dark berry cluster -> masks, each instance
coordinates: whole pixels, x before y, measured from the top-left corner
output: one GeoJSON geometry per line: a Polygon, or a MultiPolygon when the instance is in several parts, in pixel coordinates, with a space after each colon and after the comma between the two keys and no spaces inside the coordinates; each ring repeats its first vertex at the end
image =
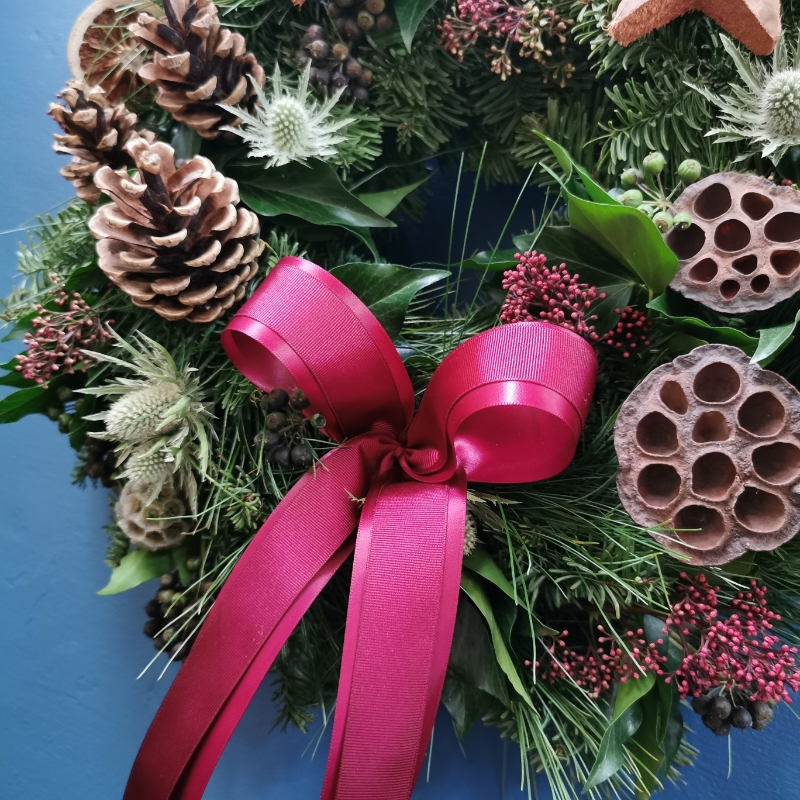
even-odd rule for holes
{"type": "Polygon", "coordinates": [[[346,41],[354,42],[360,39],[364,33],[374,29],[382,31],[390,29],[393,24],[391,17],[386,12],[386,5],[385,0],[331,0],[327,7],[329,15],[341,37],[346,41]]]}
{"type": "MultiPolygon", "coordinates": [[[[144,634],[153,640],[153,645],[157,651],[165,650],[171,659],[181,661],[187,656],[195,637],[197,624],[188,620],[187,607],[194,604],[205,595],[213,595],[214,585],[208,582],[187,588],[181,582],[176,571],[161,576],[159,580],[159,589],[155,597],[146,604],[145,611],[149,618],[145,623],[143,629],[144,634]]],[[[200,558],[189,558],[186,565],[194,577],[200,567],[200,558]]]]}
{"type": "Polygon", "coordinates": [[[313,454],[308,444],[303,440],[309,425],[313,427],[324,427],[324,421],[317,414],[308,420],[302,413],[311,403],[300,389],[296,390],[290,395],[285,389],[277,388],[262,397],[260,402],[261,408],[266,412],[265,430],[258,435],[254,444],[258,447],[263,447],[264,457],[267,461],[277,466],[285,468],[308,469],[313,462],[313,454]]]}
{"type": "Polygon", "coordinates": [[[362,105],[368,102],[369,98],[368,88],[373,78],[372,72],[364,67],[353,54],[354,43],[348,44],[342,41],[332,44],[326,36],[325,30],[319,25],[310,25],[301,42],[301,49],[296,52],[296,59],[301,68],[310,64],[310,82],[319,91],[332,95],[341,90],[341,99],[345,102],[351,102],[362,105]]]}
{"type": "Polygon", "coordinates": [[[729,734],[731,727],[743,730],[750,728],[757,730],[763,730],[773,718],[773,709],[769,704],[761,700],[744,701],[739,705],[735,705],[722,694],[703,694],[693,698],[691,705],[692,709],[702,717],[704,725],[718,736],[725,736],[729,734]]]}

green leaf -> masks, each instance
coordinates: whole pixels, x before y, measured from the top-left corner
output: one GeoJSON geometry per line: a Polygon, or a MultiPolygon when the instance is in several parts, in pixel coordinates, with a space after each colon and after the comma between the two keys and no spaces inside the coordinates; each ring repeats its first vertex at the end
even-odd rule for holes
{"type": "Polygon", "coordinates": [[[108,584],[96,594],[104,596],[115,594],[126,591],[172,570],[175,563],[172,553],[168,552],[153,552],[141,549],[134,549],[122,558],[119,565],[112,569],[111,576],[108,584]]]}
{"type": "Polygon", "coordinates": [[[32,332],[33,328],[32,321],[39,315],[39,311],[32,311],[16,320],[13,325],[0,341],[3,342],[24,338],[25,333],[32,332]]]}
{"type": "Polygon", "coordinates": [[[758,345],[758,340],[734,328],[723,326],[713,326],[695,317],[681,315],[683,301],[679,294],[672,290],[668,290],[647,304],[647,307],[660,313],[676,324],[682,333],[695,337],[703,342],[732,345],[738,347],[749,355],[753,355],[758,345]]]}
{"type": "MultiPolygon", "coordinates": [[[[21,371],[17,371],[14,367],[11,367],[9,372],[0,376],[0,385],[18,388],[34,388],[32,387],[40,388],[35,382],[29,379],[26,379],[21,371]]],[[[14,360],[14,364],[19,363],[14,360]]]]}
{"type": "Polygon", "coordinates": [[[265,169],[254,166],[231,168],[230,175],[239,182],[241,200],[252,210],[263,216],[271,217],[286,214],[299,218],[316,225],[330,225],[349,228],[394,227],[394,223],[373,211],[343,185],[333,167],[321,161],[312,161],[307,166],[293,162],[284,166],[265,169]]]}
{"type": "Polygon", "coordinates": [[[424,16],[435,4],[437,0],[395,0],[394,5],[394,9],[404,44],[407,50],[410,51],[415,34],[424,16]]]}
{"type": "Polygon", "coordinates": [[[16,422],[27,415],[44,412],[52,401],[48,392],[38,385],[26,388],[20,388],[0,400],[0,424],[16,422]]]}
{"type": "Polygon", "coordinates": [[[672,690],[672,700],[662,745],[664,755],[658,777],[663,780],[667,776],[669,769],[677,756],[683,738],[684,728],[684,723],[682,715],[680,699],[676,689],[672,690]]]}
{"type": "Polygon", "coordinates": [[[508,678],[514,689],[527,705],[533,708],[533,704],[530,696],[520,678],[507,647],[487,596],[478,578],[473,577],[469,572],[463,572],[461,579],[461,588],[475,604],[488,623],[490,634],[498,665],[508,678]]]}
{"type": "Polygon", "coordinates": [[[463,266],[463,268],[490,273],[503,272],[516,267],[517,263],[514,256],[517,250],[500,250],[493,254],[493,251],[480,251],[462,263],[458,262],[450,266],[456,267],[463,266]]]}
{"type": "Polygon", "coordinates": [[[444,270],[414,269],[398,265],[380,264],[350,263],[333,268],[330,272],[354,293],[373,313],[392,339],[398,335],[401,329],[410,303],[414,296],[424,288],[448,276],[449,272],[444,270]]]}
{"type": "Polygon", "coordinates": [[[597,757],[583,788],[585,793],[611,777],[624,765],[625,756],[624,745],[636,733],[642,722],[642,709],[641,698],[651,690],[655,681],[654,673],[649,672],[637,679],[629,679],[624,683],[618,683],[612,719],[602,738],[597,757]]]}
{"type": "Polygon", "coordinates": [[[575,164],[565,149],[542,134],[538,134],[555,154],[565,172],[569,166],[569,176],[566,183],[562,184],[562,190],[567,198],[570,226],[587,236],[639,276],[652,293],[659,293],[665,290],[674,277],[678,267],[678,259],[666,244],[660,232],[648,217],[636,209],[621,205],[607,194],[591,177],[586,170],[575,164]],[[576,173],[584,191],[578,192],[576,173]]]}
{"type": "Polygon", "coordinates": [[[423,179],[412,184],[386,191],[371,193],[366,193],[357,195],[358,199],[365,205],[376,213],[384,217],[390,213],[401,203],[404,198],[424,183],[428,179],[423,179]]]}
{"type": "Polygon", "coordinates": [[[792,322],[779,326],[759,330],[758,345],[750,363],[765,366],[777,356],[794,338],[794,332],[800,318],[800,311],[792,322]]]}
{"type": "Polygon", "coordinates": [[[653,792],[664,756],[662,745],[671,707],[671,691],[669,686],[658,680],[655,688],[641,698],[642,714],[642,722],[630,740],[629,750],[639,766],[640,772],[636,785],[636,800],[648,800],[653,792]],[[666,697],[666,707],[662,702],[662,695],[666,697]],[[668,692],[663,692],[659,687],[663,687],[668,692]]]}

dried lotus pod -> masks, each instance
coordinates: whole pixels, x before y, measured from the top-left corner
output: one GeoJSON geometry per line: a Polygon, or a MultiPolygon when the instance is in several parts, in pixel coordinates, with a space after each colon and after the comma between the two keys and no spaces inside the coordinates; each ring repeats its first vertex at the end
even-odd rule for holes
{"type": "Polygon", "coordinates": [[[150,501],[154,486],[148,484],[130,481],[123,488],[115,508],[115,512],[118,525],[134,544],[152,551],[176,546],[182,542],[183,536],[189,531],[185,517],[187,512],[185,504],[172,485],[167,484],[162,487],[156,498],[150,501]]]}
{"type": "Polygon", "coordinates": [[[676,213],[688,212],[694,222],[686,229],[675,227],[666,236],[667,243],[680,260],[678,271],[671,285],[677,291],[717,311],[736,314],[769,308],[800,290],[800,214],[797,191],[789,187],[780,187],[759,176],[728,172],[713,175],[687,188],[673,205],[676,213]]]}
{"type": "Polygon", "coordinates": [[[619,463],[617,486],[622,503],[633,520],[644,527],[665,526],[663,534],[650,531],[654,537],[695,565],[723,565],[748,551],[772,550],[795,536],[800,525],[800,393],[778,374],[753,365],[740,349],[723,345],[705,345],[654,370],[631,394],[621,407],[615,429],[615,445],[619,463]]]}
{"type": "Polygon", "coordinates": [[[238,184],[217,171],[208,159],[197,155],[176,169],[173,149],[164,143],[137,139],[127,147],[138,169],[132,176],[103,167],[96,174],[95,183],[114,201],[100,207],[89,222],[89,228],[96,238],[100,269],[138,306],[152,309],[166,319],[205,323],[213,321],[244,296],[246,281],[257,273],[257,260],[265,245],[258,240],[259,224],[257,215],[239,205],[238,184]]]}
{"type": "Polygon", "coordinates": [[[254,55],[246,51],[246,44],[242,35],[221,27],[214,4],[208,0],[164,0],[165,19],[161,20],[144,12],[130,30],[134,37],[153,53],[153,60],[139,68],[139,77],[147,84],[154,84],[158,91],[156,102],[178,121],[195,130],[203,138],[212,139],[218,136],[222,126],[238,126],[242,121],[220,105],[239,106],[249,112],[253,111],[258,99],[251,80],[260,86],[264,84],[265,74],[254,55]]]}

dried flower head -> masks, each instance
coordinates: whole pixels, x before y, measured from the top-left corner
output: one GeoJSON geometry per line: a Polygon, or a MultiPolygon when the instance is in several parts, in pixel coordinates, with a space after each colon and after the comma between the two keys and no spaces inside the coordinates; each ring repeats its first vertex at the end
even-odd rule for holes
{"type": "Polygon", "coordinates": [[[28,351],[15,357],[19,363],[14,369],[23,373],[23,378],[34,381],[46,389],[48,381],[56,374],[72,374],[76,372],[85,372],[97,359],[91,351],[106,341],[109,333],[78,292],[68,295],[63,289],[57,289],[53,302],[59,309],[66,306],[66,310],[51,311],[39,304],[33,306],[39,313],[32,321],[33,332],[26,333],[23,341],[28,351]]]}
{"type": "Polygon", "coordinates": [[[152,551],[176,546],[180,544],[188,530],[185,504],[173,486],[168,484],[156,491],[152,485],[130,481],[126,484],[115,507],[115,512],[118,525],[134,544],[152,551]]]}
{"type": "Polygon", "coordinates": [[[800,43],[790,48],[783,37],[777,43],[771,61],[745,56],[729,38],[721,36],[723,45],[738,69],[741,84],[731,84],[732,95],[719,95],[702,86],[691,86],[720,109],[723,125],[710,131],[707,135],[716,135],[718,142],[746,141],[752,145],[735,160],[742,160],[757,153],[777,164],[790,147],[800,144],[800,43]]]}
{"type": "Polygon", "coordinates": [[[564,264],[552,269],[546,268],[546,257],[534,251],[514,255],[519,266],[504,273],[503,288],[509,291],[501,311],[500,320],[504,323],[531,321],[540,319],[571,330],[590,341],[598,341],[599,337],[592,323],[597,317],[588,313],[591,303],[606,296],[597,292],[596,288],[579,282],[579,275],[571,275],[564,264]]]}
{"type": "Polygon", "coordinates": [[[281,166],[294,161],[304,162],[310,158],[324,159],[337,155],[337,146],[346,139],[336,133],[352,122],[349,118],[337,119],[331,118],[331,111],[341,95],[343,87],[322,104],[310,97],[309,85],[310,63],[302,73],[297,90],[293,92],[285,86],[277,64],[273,73],[271,97],[267,97],[262,88],[253,82],[259,103],[253,114],[235,106],[221,106],[243,121],[241,126],[224,128],[240,137],[249,145],[251,157],[262,157],[267,159],[266,167],[281,166]]]}

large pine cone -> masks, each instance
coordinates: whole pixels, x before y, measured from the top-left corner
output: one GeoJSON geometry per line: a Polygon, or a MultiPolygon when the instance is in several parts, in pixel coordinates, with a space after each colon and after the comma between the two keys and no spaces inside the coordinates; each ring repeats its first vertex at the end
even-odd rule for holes
{"type": "Polygon", "coordinates": [[[231,113],[220,108],[219,104],[238,105],[251,112],[258,100],[248,75],[260,86],[264,85],[265,73],[252,53],[247,53],[244,37],[220,26],[215,5],[209,0],[164,0],[165,22],[144,13],[139,16],[138,23],[131,26],[131,33],[154,53],[153,60],[140,68],[139,77],[146,83],[154,83],[158,91],[157,103],[178,121],[197,131],[202,138],[214,139],[224,125],[237,126],[241,121],[231,113]]]}
{"type": "Polygon", "coordinates": [[[67,107],[51,102],[48,112],[64,131],[63,135],[55,133],[54,151],[72,156],[70,163],[59,171],[61,175],[72,182],[79,198],[93,204],[99,199],[100,191],[94,184],[95,173],[104,164],[115,170],[125,168],[133,162],[124,148],[134,138],[143,137],[151,141],[154,137],[150,131],[138,132],[134,129],[138,118],[123,105],[109,106],[102,88],[90,87],[79,81],[70,81],[60,95],[67,107]]]}
{"type": "Polygon", "coordinates": [[[173,149],[164,143],[138,139],[129,144],[128,149],[139,170],[132,176],[103,167],[95,175],[96,185],[114,201],[99,208],[88,224],[97,241],[100,269],[140,307],[151,308],[166,319],[205,323],[215,320],[245,294],[245,282],[255,274],[258,267],[256,260],[265,245],[257,239],[259,224],[256,214],[238,205],[239,197],[237,183],[219,173],[208,159],[197,155],[176,170],[173,149]]]}

